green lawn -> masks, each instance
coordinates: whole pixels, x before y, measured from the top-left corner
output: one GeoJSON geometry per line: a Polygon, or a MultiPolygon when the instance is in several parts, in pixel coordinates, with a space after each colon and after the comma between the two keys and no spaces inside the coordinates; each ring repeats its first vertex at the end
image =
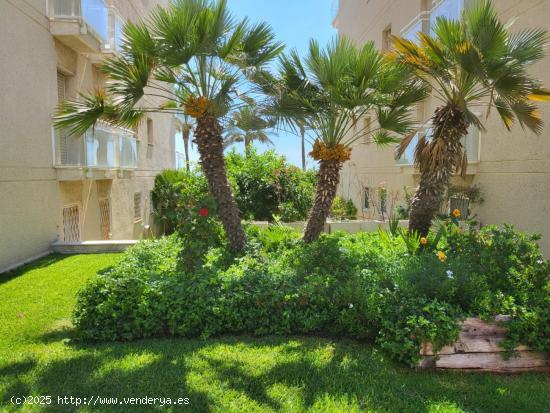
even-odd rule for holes
{"type": "Polygon", "coordinates": [[[501,376],[484,374],[435,373],[418,373],[391,362],[376,348],[355,341],[296,337],[269,337],[265,338],[233,337],[205,340],[149,340],[131,343],[77,344],[70,341],[70,314],[77,289],[97,271],[113,264],[120,257],[114,254],[63,257],[49,256],[15,273],[0,275],[0,412],[23,411],[139,412],[156,411],[220,412],[467,412],[550,412],[550,378],[542,375],[501,376]],[[158,406],[59,406],[56,396],[93,397],[149,397],[189,398],[189,405],[164,407],[158,406]],[[52,405],[13,406],[9,401],[11,396],[52,395],[52,405]]]}

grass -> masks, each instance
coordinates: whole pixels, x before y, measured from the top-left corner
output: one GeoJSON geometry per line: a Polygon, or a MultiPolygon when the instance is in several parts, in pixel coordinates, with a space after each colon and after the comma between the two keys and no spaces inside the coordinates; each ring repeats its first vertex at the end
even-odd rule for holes
{"type": "Polygon", "coordinates": [[[97,271],[110,266],[120,257],[116,254],[66,256],[50,256],[13,273],[0,275],[0,412],[130,412],[166,411],[205,412],[506,412],[550,412],[550,379],[545,375],[529,374],[516,376],[450,373],[418,373],[389,361],[376,347],[352,341],[297,337],[228,337],[205,340],[147,340],[129,343],[80,344],[71,342],[70,314],[76,291],[97,271]],[[178,406],[133,406],[115,405],[91,406],[57,405],[57,396],[89,397],[146,397],[189,398],[189,404],[178,406]],[[8,401],[15,395],[53,396],[52,404],[15,406],[8,401]]]}

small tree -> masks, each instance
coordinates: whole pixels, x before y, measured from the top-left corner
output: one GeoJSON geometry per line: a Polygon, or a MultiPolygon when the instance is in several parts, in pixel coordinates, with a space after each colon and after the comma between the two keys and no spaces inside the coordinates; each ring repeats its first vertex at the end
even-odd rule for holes
{"type": "Polygon", "coordinates": [[[295,51],[280,58],[280,69],[276,79],[264,81],[264,91],[271,96],[271,109],[281,122],[290,124],[295,130],[303,128],[313,134],[314,141],[312,157],[319,162],[318,181],[314,203],[309,215],[304,234],[304,241],[310,242],[316,239],[322,231],[336,193],[341,167],[350,158],[353,143],[368,133],[379,146],[395,142],[397,138],[391,133],[402,134],[410,131],[409,107],[425,96],[424,88],[417,80],[413,81],[407,68],[384,59],[371,42],[358,49],[346,38],[337,38],[322,51],[315,40],[310,41],[308,56],[302,60],[295,51]],[[378,125],[366,126],[362,119],[369,111],[376,114],[378,125]]]}
{"type": "Polygon", "coordinates": [[[211,192],[218,204],[219,215],[233,251],[244,249],[246,239],[237,207],[232,195],[227,177],[223,151],[221,119],[243,103],[243,98],[250,90],[249,81],[260,74],[271,60],[279,54],[283,46],[275,40],[269,25],[263,24],[252,25],[246,20],[236,21],[228,11],[225,0],[172,0],[167,8],[156,7],[146,22],[128,23],[124,28],[122,55],[108,59],[102,68],[109,80],[106,92],[100,91],[93,95],[83,96],[81,101],[69,101],[60,105],[56,119],[56,126],[69,128],[72,133],[82,134],[100,119],[122,126],[135,126],[145,113],[185,114],[195,120],[194,138],[200,157],[200,162],[211,192]]]}
{"type": "MultiPolygon", "coordinates": [[[[431,118],[433,133],[429,139],[424,137],[419,140],[415,152],[415,165],[420,169],[420,182],[412,202],[410,214],[410,230],[424,236],[428,233],[433,218],[440,206],[450,179],[454,172],[465,172],[468,161],[461,140],[467,135],[469,126],[474,125],[483,131],[483,124],[471,110],[475,106],[487,105],[487,117],[494,107],[508,131],[516,121],[523,127],[538,133],[542,132],[543,122],[534,102],[545,102],[550,100],[550,92],[541,88],[541,83],[528,75],[528,69],[545,56],[544,49],[548,38],[546,30],[531,29],[510,33],[507,25],[501,23],[490,1],[482,1],[465,10],[460,21],[438,18],[433,29],[434,37],[419,32],[419,45],[402,38],[394,38],[395,51],[392,55],[396,61],[409,66],[421,81],[430,86],[434,97],[440,100],[441,104],[431,118]]],[[[401,157],[411,141],[412,135],[403,141],[396,156],[401,157]]]]}

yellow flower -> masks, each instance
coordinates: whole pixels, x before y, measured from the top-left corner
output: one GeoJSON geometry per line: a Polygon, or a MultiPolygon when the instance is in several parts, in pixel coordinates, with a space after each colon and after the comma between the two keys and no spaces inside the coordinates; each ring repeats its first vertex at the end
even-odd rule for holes
{"type": "Polygon", "coordinates": [[[429,242],[428,241],[427,238],[423,237],[421,237],[420,240],[420,244],[425,245],[429,242]]]}
{"type": "Polygon", "coordinates": [[[455,218],[459,218],[461,215],[461,211],[458,209],[454,209],[452,213],[452,214],[455,218]]]}
{"type": "Polygon", "coordinates": [[[442,251],[439,251],[436,253],[438,257],[441,262],[446,262],[447,258],[446,254],[442,251]]]}

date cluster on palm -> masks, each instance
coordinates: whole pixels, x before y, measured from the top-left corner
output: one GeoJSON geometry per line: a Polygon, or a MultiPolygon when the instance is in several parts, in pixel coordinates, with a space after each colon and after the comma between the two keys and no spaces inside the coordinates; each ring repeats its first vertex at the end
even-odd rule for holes
{"type": "Polygon", "coordinates": [[[186,100],[184,106],[184,112],[185,114],[194,118],[199,118],[206,114],[209,104],[209,100],[205,97],[199,97],[189,96],[186,100]]]}
{"type": "Polygon", "coordinates": [[[342,144],[336,144],[329,147],[323,142],[319,140],[315,140],[312,151],[310,153],[313,159],[317,160],[332,161],[345,162],[351,158],[351,148],[348,147],[342,144]]]}

